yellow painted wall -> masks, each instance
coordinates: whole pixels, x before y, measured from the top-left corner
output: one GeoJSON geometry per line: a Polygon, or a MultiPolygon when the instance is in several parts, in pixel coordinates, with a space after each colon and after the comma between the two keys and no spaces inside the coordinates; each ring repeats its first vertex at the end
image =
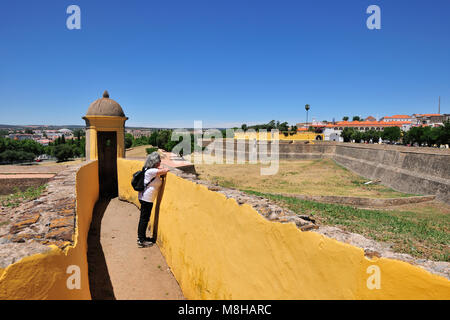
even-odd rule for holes
{"type": "MultiPolygon", "coordinates": [[[[286,136],[282,133],[279,133],[279,140],[288,140],[305,141],[309,141],[316,140],[316,136],[321,136],[323,141],[324,140],[324,136],[325,135],[312,132],[297,132],[293,135],[290,135],[286,136]]],[[[234,138],[237,139],[248,139],[267,140],[271,140],[271,135],[269,132],[265,134],[259,134],[258,132],[254,133],[236,132],[234,134],[234,138]]]]}
{"type": "MultiPolygon", "coordinates": [[[[314,232],[302,232],[293,224],[283,224],[266,220],[247,204],[240,206],[232,199],[169,173],[160,213],[158,242],[167,262],[188,299],[450,299],[450,281],[402,261],[383,258],[371,260],[366,258],[362,249],[337,241],[314,232]],[[366,269],[372,265],[379,266],[381,273],[381,289],[369,290],[366,285],[369,275],[366,269]]],[[[119,198],[137,203],[137,193],[130,187],[131,175],[142,167],[142,162],[118,159],[119,198]]]]}
{"type": "Polygon", "coordinates": [[[87,260],[87,238],[94,206],[98,198],[99,193],[98,176],[98,166],[96,161],[81,167],[76,176],[76,190],[77,196],[76,205],[77,223],[74,241],[74,245],[62,250],[55,246],[48,252],[27,257],[9,266],[0,273],[0,300],[7,299],[87,299],[91,299],[89,287],[87,260]],[[66,282],[70,274],[65,273],[69,265],[79,265],[81,272],[81,288],[71,290],[67,288],[66,282]]]}
{"type": "Polygon", "coordinates": [[[87,127],[86,134],[87,135],[86,140],[89,145],[86,147],[90,149],[85,153],[88,155],[87,160],[96,160],[98,157],[97,132],[102,131],[115,131],[117,135],[117,157],[122,159],[125,155],[125,150],[124,139],[125,135],[124,128],[124,123],[127,119],[126,117],[106,116],[85,116],[85,118],[89,120],[89,126],[87,127]]]}

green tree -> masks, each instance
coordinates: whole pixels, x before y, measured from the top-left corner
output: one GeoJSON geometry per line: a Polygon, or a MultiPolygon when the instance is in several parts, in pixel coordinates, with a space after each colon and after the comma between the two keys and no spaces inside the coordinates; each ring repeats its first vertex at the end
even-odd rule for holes
{"type": "Polygon", "coordinates": [[[387,140],[391,142],[391,143],[399,141],[399,140],[401,137],[401,129],[398,127],[388,127],[384,129],[381,135],[381,137],[383,140],[387,140]]]}
{"type": "Polygon", "coordinates": [[[71,146],[67,144],[58,144],[54,149],[54,154],[52,154],[56,157],[58,162],[66,161],[74,156],[73,150],[71,146]]]}
{"type": "Polygon", "coordinates": [[[349,117],[348,116],[344,116],[342,120],[344,121],[348,121],[349,119],[349,117]]]}
{"type": "Polygon", "coordinates": [[[345,127],[341,133],[340,136],[343,138],[344,142],[351,142],[352,138],[353,140],[352,136],[355,130],[354,128],[345,127]]]}
{"type": "Polygon", "coordinates": [[[356,143],[360,143],[363,138],[363,133],[358,130],[354,130],[351,136],[351,137],[356,143]]]}
{"type": "Polygon", "coordinates": [[[132,134],[128,133],[126,133],[125,136],[125,148],[127,149],[132,147],[133,143],[134,138],[132,134]]]}
{"type": "Polygon", "coordinates": [[[352,122],[353,121],[361,121],[360,117],[358,116],[353,116],[352,122]]]}

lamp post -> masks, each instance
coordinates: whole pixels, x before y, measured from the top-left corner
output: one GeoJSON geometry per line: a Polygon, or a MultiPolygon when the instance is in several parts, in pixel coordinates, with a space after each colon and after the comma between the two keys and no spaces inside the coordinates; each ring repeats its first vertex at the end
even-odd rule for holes
{"type": "Polygon", "coordinates": [[[309,104],[307,104],[305,105],[306,115],[306,126],[308,130],[308,112],[310,108],[309,104]]]}

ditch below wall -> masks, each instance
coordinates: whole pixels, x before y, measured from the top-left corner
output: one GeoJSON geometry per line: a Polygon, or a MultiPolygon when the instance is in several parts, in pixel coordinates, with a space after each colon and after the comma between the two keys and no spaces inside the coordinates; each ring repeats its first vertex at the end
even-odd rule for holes
{"type": "MultiPolygon", "coordinates": [[[[384,145],[374,145],[347,143],[325,142],[310,144],[292,141],[280,142],[278,148],[279,159],[286,160],[303,160],[329,158],[333,159],[340,165],[366,178],[373,180],[378,180],[383,184],[401,192],[419,195],[434,195],[439,200],[450,204],[450,150],[384,145]]],[[[236,140],[227,147],[233,150],[235,160],[239,158],[248,160],[251,155],[257,153],[260,147],[254,142],[239,145],[236,140]]],[[[223,154],[225,159],[226,141],[222,144],[218,143],[209,145],[210,148],[214,148],[212,154],[223,154]]],[[[268,158],[276,156],[271,154],[272,150],[271,142],[267,142],[268,158]]]]}

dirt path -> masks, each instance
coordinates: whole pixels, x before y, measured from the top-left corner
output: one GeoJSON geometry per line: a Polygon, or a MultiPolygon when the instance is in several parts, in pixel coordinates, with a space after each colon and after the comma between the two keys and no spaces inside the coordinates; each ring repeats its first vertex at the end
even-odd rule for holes
{"type": "Polygon", "coordinates": [[[136,243],[139,214],[139,210],[133,205],[116,199],[99,201],[95,209],[88,240],[88,257],[91,294],[93,299],[146,299],[156,300],[171,299],[184,299],[181,289],[166,263],[157,245],[146,248],[138,248],[136,243]]]}

